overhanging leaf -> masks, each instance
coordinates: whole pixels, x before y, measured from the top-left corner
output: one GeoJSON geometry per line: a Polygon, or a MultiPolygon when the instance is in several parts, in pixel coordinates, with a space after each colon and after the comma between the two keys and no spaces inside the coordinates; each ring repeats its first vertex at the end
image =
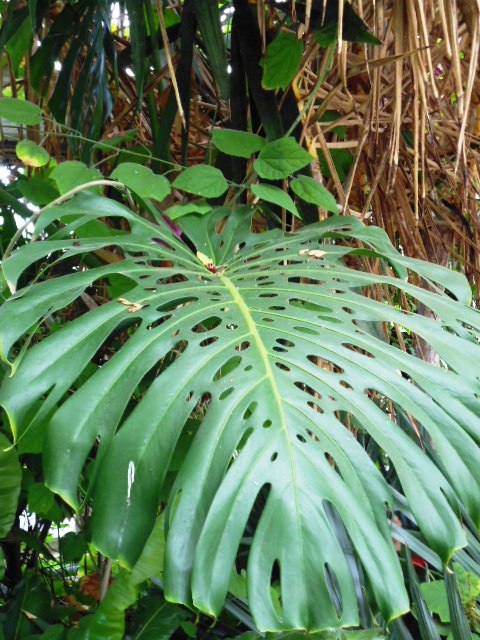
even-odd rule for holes
{"type": "Polygon", "coordinates": [[[150,169],[137,163],[125,162],[121,164],[112,172],[111,177],[116,179],[123,183],[130,189],[143,198],[152,198],[161,201],[170,193],[170,183],[164,176],[156,174],[150,169]]]}
{"type": "Polygon", "coordinates": [[[212,207],[206,203],[201,201],[196,202],[192,201],[187,203],[174,205],[166,210],[165,213],[171,220],[175,220],[179,218],[183,217],[189,214],[196,213],[203,215],[211,211],[212,207]]]}
{"type": "Polygon", "coordinates": [[[87,167],[85,163],[77,161],[65,161],[54,168],[49,176],[57,185],[61,195],[76,187],[89,182],[103,177],[101,173],[95,169],[87,167]]]}
{"type": "Polygon", "coordinates": [[[347,557],[352,547],[368,580],[370,596],[386,621],[408,610],[408,600],[386,513],[394,507],[388,484],[354,434],[359,429],[381,448],[398,478],[400,488],[426,543],[445,563],[467,540],[454,507],[459,501],[477,526],[480,519],[478,447],[480,424],[477,399],[480,370],[480,314],[437,288],[445,285],[458,299],[469,300],[469,286],[461,275],[399,255],[382,233],[348,217],[335,217],[287,235],[276,229],[262,234],[249,233],[249,207],[215,209],[207,217],[187,216],[181,224],[196,249],[210,258],[213,267],[204,264],[165,224],[152,224],[114,201],[87,195],[46,211],[38,222],[45,229],[58,217],[65,225],[50,238],[21,248],[3,266],[12,283],[32,263],[53,259],[69,268],[76,256],[114,246],[123,260],[91,269],[83,257],[81,269],[34,284],[12,296],[0,309],[0,332],[3,357],[13,359],[18,342],[39,320],[58,312],[111,274],[121,274],[133,282],[123,301],[109,300],[35,343],[17,362],[13,375],[4,381],[0,397],[17,441],[35,432],[45,438],[44,459],[47,485],[77,508],[84,465],[89,461],[93,540],[101,552],[131,566],[136,562],[155,523],[170,462],[190,416],[202,417],[187,453],[183,456],[167,503],[164,581],[166,597],[217,616],[224,604],[239,546],[247,562],[248,602],[260,630],[307,629],[311,631],[359,624],[355,583],[347,557]],[[391,345],[365,326],[381,331],[385,322],[426,339],[445,365],[439,369],[391,345]],[[129,231],[102,238],[78,239],[75,231],[88,221],[108,216],[121,217],[129,231]],[[360,271],[362,251],[378,260],[383,274],[392,266],[413,271],[429,285],[424,290],[403,279],[360,271]],[[430,318],[377,301],[373,294],[384,287],[397,297],[404,293],[433,312],[430,318]],[[407,413],[434,446],[438,467],[418,443],[416,430],[406,431],[395,423],[396,408],[407,413]],[[110,357],[82,383],[77,378],[101,349],[110,357]],[[242,546],[246,525],[251,533],[251,546],[242,546]],[[281,600],[272,602],[273,582],[281,600]]]}
{"type": "Polygon", "coordinates": [[[257,153],[265,146],[266,142],[265,138],[249,132],[238,131],[227,129],[214,129],[212,136],[212,141],[219,150],[229,155],[245,158],[250,158],[253,153],[257,153]]]}
{"type": "Polygon", "coordinates": [[[300,218],[300,215],[292,199],[286,192],[279,188],[269,184],[260,183],[251,185],[250,189],[254,195],[266,201],[277,205],[285,209],[290,212],[298,218],[300,218]]]}
{"type": "Polygon", "coordinates": [[[334,213],[338,213],[338,209],[337,204],[332,194],[322,185],[317,181],[307,176],[299,176],[289,183],[293,192],[300,198],[309,203],[314,204],[334,213]]]}
{"type": "Polygon", "coordinates": [[[14,98],[0,98],[0,118],[4,118],[13,123],[21,125],[39,125],[42,119],[42,110],[36,105],[27,101],[14,98]]]}
{"type": "Polygon", "coordinates": [[[254,168],[258,175],[262,178],[274,180],[287,178],[291,174],[301,169],[310,163],[312,159],[310,155],[296,142],[294,138],[288,137],[267,143],[260,153],[258,158],[254,162],[254,168]]]}

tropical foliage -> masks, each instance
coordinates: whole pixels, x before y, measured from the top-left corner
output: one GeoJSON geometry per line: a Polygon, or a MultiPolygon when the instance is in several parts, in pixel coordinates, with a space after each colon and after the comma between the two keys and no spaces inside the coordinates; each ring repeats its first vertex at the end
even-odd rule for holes
{"type": "Polygon", "coordinates": [[[0,101],[4,149],[15,149],[1,188],[4,304],[0,307],[0,345],[4,368],[0,399],[5,418],[0,435],[1,632],[5,638],[153,638],[186,637],[301,638],[307,630],[319,638],[470,638],[479,630],[479,333],[475,260],[478,178],[475,166],[475,66],[478,61],[478,12],[459,2],[457,15],[442,3],[372,6],[368,3],[217,3],[49,2],[5,2],[0,44],[11,82],[0,101]],[[397,90],[387,101],[389,82],[415,87],[410,102],[397,90]],[[454,113],[442,150],[430,153],[445,132],[438,124],[454,113]],[[427,50],[428,27],[439,39],[427,50]],[[430,250],[442,228],[437,255],[430,250]],[[452,147],[451,127],[460,133],[452,147]]]}

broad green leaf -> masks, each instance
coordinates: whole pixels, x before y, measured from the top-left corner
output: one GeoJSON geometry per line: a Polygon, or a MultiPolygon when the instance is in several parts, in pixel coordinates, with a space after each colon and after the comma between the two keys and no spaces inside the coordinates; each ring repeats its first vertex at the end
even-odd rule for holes
{"type": "Polygon", "coordinates": [[[395,507],[389,485],[363,446],[365,439],[380,449],[398,478],[395,496],[406,505],[425,543],[445,564],[467,541],[455,504],[478,526],[480,514],[478,379],[480,375],[480,313],[464,304],[471,292],[462,275],[399,254],[380,230],[366,227],[354,218],[336,216],[288,235],[278,229],[255,235],[249,229],[253,211],[247,206],[213,209],[209,215],[181,218],[187,245],[162,220],[156,225],[113,201],[86,193],[62,206],[48,208],[38,221],[45,230],[59,218],[64,224],[52,237],[22,247],[5,262],[4,272],[13,283],[37,261],[55,260],[55,272],[68,271],[20,290],[0,307],[0,342],[4,360],[15,365],[11,376],[5,378],[0,396],[17,442],[35,433],[45,438],[44,466],[47,485],[75,507],[79,507],[79,487],[93,496],[91,524],[94,545],[103,553],[133,568],[155,525],[171,463],[189,418],[201,419],[190,446],[176,461],[176,476],[167,501],[164,577],[166,599],[195,607],[215,617],[222,610],[240,547],[246,573],[249,607],[261,631],[324,630],[358,625],[357,581],[351,563],[353,552],[367,580],[369,604],[388,621],[408,610],[409,603],[388,517],[395,507]],[[110,300],[35,341],[16,362],[14,346],[43,318],[54,315],[114,273],[131,279],[133,287],[120,298],[110,300]],[[443,368],[433,366],[381,338],[384,325],[396,325],[412,337],[421,336],[441,358],[443,368]],[[129,231],[102,238],[79,239],[75,232],[89,220],[107,217],[122,218],[129,231]],[[371,295],[387,286],[394,301],[403,295],[430,310],[429,316],[406,312],[371,295]],[[398,411],[409,415],[435,450],[434,461],[419,444],[415,429],[396,422],[398,411]],[[124,259],[98,267],[86,255],[107,246],[124,259]],[[101,349],[110,358],[82,381],[77,380],[101,349]],[[359,251],[379,260],[379,273],[362,272],[359,251]],[[213,263],[206,266],[191,249],[192,244],[213,263]],[[405,277],[410,272],[427,285],[422,289],[405,277]],[[75,256],[82,257],[82,269],[76,269],[75,256]],[[248,525],[249,545],[242,544],[248,525]],[[390,267],[403,276],[392,277],[390,267]]]}
{"type": "Polygon", "coordinates": [[[134,192],[143,198],[150,198],[161,201],[170,193],[170,183],[163,175],[154,174],[152,170],[142,165],[136,163],[124,162],[117,167],[111,174],[111,178],[115,178],[124,184],[134,192]]]}
{"type": "Polygon", "coordinates": [[[99,179],[103,178],[102,174],[97,170],[89,167],[82,162],[76,161],[65,161],[54,168],[50,174],[50,178],[56,183],[61,195],[80,185],[99,179]]]}
{"type": "Polygon", "coordinates": [[[212,141],[219,150],[226,154],[237,157],[250,158],[252,154],[259,152],[265,146],[266,142],[265,138],[249,132],[218,128],[213,130],[212,137],[212,141]]]}
{"type": "Polygon", "coordinates": [[[22,473],[18,458],[17,452],[8,439],[2,434],[0,434],[0,478],[2,479],[0,485],[0,539],[5,538],[13,524],[18,506],[18,501],[21,485],[22,473]]]}
{"type": "Polygon", "coordinates": [[[290,186],[293,192],[299,197],[305,201],[323,208],[334,213],[338,213],[338,206],[332,194],[322,185],[314,179],[307,176],[299,176],[290,182],[290,186]]]}
{"type": "Polygon", "coordinates": [[[204,165],[196,165],[186,169],[180,173],[173,183],[174,187],[183,191],[204,197],[216,198],[222,196],[229,187],[221,171],[215,167],[204,165]]]}
{"type": "Polygon", "coordinates": [[[50,161],[50,156],[46,150],[31,140],[22,140],[17,143],[15,151],[17,156],[24,165],[35,168],[45,166],[50,161]]]}
{"type": "Polygon", "coordinates": [[[293,173],[301,169],[312,162],[312,157],[296,142],[294,138],[287,137],[267,143],[260,153],[258,158],[254,162],[254,168],[258,175],[262,178],[274,180],[286,178],[293,173]]]}
{"type": "Polygon", "coordinates": [[[264,89],[280,89],[285,90],[289,86],[297,71],[301,62],[303,53],[303,42],[293,32],[281,32],[268,46],[266,50],[262,81],[262,85],[264,89]]]}
{"type": "Polygon", "coordinates": [[[39,125],[42,119],[42,110],[36,105],[27,101],[14,98],[0,98],[0,118],[4,118],[13,123],[21,125],[39,125]]]}
{"type": "Polygon", "coordinates": [[[174,205],[166,210],[165,213],[172,221],[193,213],[204,215],[208,213],[212,210],[211,206],[204,202],[196,202],[192,201],[187,203],[174,205]]]}
{"type": "Polygon", "coordinates": [[[253,194],[259,198],[266,201],[277,205],[285,209],[290,212],[298,218],[300,218],[300,215],[291,197],[283,190],[270,184],[261,183],[259,184],[253,184],[250,188],[253,194]]]}

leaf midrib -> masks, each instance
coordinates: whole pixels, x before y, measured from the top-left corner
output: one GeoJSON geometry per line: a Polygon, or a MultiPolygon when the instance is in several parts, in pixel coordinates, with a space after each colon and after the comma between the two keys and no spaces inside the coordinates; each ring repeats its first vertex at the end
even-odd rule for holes
{"type": "MultiPolygon", "coordinates": [[[[232,297],[247,325],[263,364],[266,377],[269,381],[281,421],[281,429],[283,432],[288,449],[295,497],[295,508],[297,524],[300,528],[300,518],[297,474],[293,448],[288,429],[281,396],[276,381],[270,362],[268,352],[264,345],[257,328],[256,324],[248,307],[237,288],[227,276],[221,275],[220,279],[232,297]]],[[[301,554],[303,558],[303,550],[301,554]]]]}

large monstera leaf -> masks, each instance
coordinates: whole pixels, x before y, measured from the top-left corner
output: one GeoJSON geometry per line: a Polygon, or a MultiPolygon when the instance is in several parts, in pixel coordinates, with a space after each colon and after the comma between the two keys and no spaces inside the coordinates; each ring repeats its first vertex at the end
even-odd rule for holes
{"type": "Polygon", "coordinates": [[[217,209],[206,218],[185,218],[186,245],[165,223],[152,224],[116,202],[86,193],[61,206],[48,208],[39,220],[37,235],[60,219],[60,230],[15,252],[4,264],[4,274],[13,289],[19,276],[34,263],[42,265],[41,280],[13,294],[0,311],[2,357],[14,361],[0,398],[21,451],[43,451],[47,485],[75,507],[92,497],[92,540],[103,553],[131,566],[137,559],[159,511],[172,456],[179,457],[185,426],[191,416],[201,419],[168,495],[165,596],[216,615],[222,608],[239,549],[248,552],[247,576],[249,605],[260,630],[339,627],[359,623],[350,545],[354,549],[372,597],[386,621],[409,609],[401,570],[391,539],[390,520],[394,506],[389,486],[361,443],[366,438],[376,442],[396,474],[414,520],[431,548],[447,563],[454,550],[467,544],[459,517],[461,510],[479,524],[479,430],[480,315],[468,306],[469,289],[461,275],[398,255],[381,230],[365,227],[353,218],[337,217],[290,234],[274,231],[253,235],[249,208],[217,209]],[[385,326],[422,339],[441,357],[437,368],[387,342],[385,326]],[[86,240],[78,230],[105,216],[120,218],[119,231],[86,240]],[[82,295],[91,308],[77,304],[84,312],[55,331],[48,331],[53,319],[82,295]],[[130,286],[120,299],[107,300],[105,282],[119,273],[130,286]],[[403,310],[397,302],[402,296],[430,311],[421,315],[403,310]],[[271,583],[280,582],[281,612],[272,601],[271,583]],[[358,270],[367,257],[375,263],[379,274],[358,270]],[[406,278],[413,275],[424,287],[415,286],[406,278]],[[106,301],[98,305],[100,286],[106,301]]]}

